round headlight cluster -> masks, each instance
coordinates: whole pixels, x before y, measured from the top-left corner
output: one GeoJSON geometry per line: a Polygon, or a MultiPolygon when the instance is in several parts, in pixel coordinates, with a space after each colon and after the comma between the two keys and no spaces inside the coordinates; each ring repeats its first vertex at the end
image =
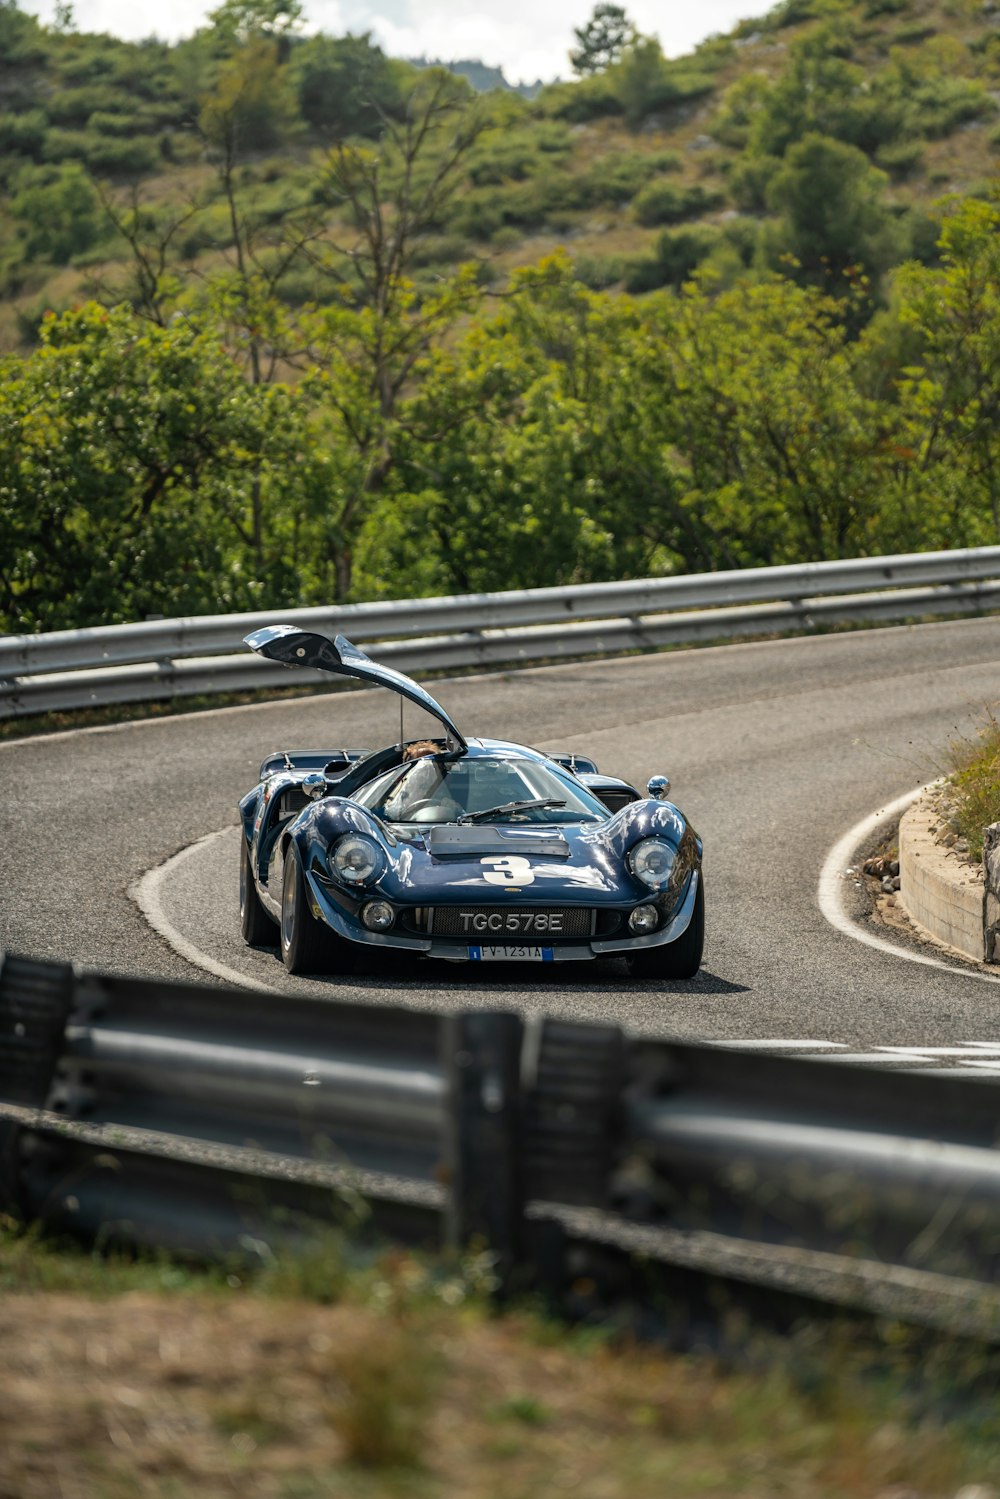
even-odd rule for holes
{"type": "Polygon", "coordinates": [[[648,838],[635,845],[627,858],[632,874],[649,888],[655,890],[664,889],[668,883],[676,860],[676,851],[673,846],[657,838],[648,838]]]}
{"type": "Polygon", "coordinates": [[[638,934],[645,934],[653,932],[659,924],[659,913],[656,907],[652,905],[642,905],[633,909],[629,915],[628,924],[631,931],[638,934]]]}
{"type": "Polygon", "coordinates": [[[361,835],[349,834],[340,840],[332,851],[331,860],[333,868],[339,877],[349,884],[362,885],[372,882],[382,870],[384,863],[382,851],[372,839],[361,835]]]}

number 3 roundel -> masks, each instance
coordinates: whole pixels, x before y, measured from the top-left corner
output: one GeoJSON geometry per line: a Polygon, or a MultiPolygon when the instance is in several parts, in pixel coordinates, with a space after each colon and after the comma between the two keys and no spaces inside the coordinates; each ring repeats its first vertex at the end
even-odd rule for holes
{"type": "Polygon", "coordinates": [[[521,888],[533,883],[535,877],[528,860],[520,856],[489,856],[481,859],[482,866],[488,866],[483,877],[487,884],[512,888],[521,888]]]}

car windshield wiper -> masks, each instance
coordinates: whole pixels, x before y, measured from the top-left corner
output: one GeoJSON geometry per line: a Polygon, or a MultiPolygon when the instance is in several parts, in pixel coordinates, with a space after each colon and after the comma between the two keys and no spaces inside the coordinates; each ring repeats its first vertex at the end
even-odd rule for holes
{"type": "Polygon", "coordinates": [[[565,799],[549,798],[543,798],[514,801],[490,808],[463,814],[456,820],[460,824],[471,823],[510,812],[521,810],[562,807],[566,805],[565,799]]]}

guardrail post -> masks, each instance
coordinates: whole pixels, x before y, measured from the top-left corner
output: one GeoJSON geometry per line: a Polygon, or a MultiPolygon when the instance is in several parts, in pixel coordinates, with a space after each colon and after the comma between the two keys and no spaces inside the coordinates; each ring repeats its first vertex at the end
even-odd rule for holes
{"type": "MultiPolygon", "coordinates": [[[[10,954],[0,957],[0,1099],[30,1108],[43,1108],[47,1102],[61,1049],[68,1016],[73,1005],[75,981],[74,970],[69,963],[39,961],[10,954]]],[[[20,1202],[20,1127],[0,1124],[0,1201],[16,1205],[20,1202]]]]}
{"type": "Polygon", "coordinates": [[[521,1257],[524,1214],[524,1198],[520,1145],[521,1123],[520,1071],[523,1022],[515,1013],[480,1011],[447,1016],[442,1024],[443,1064],[448,1092],[443,1156],[449,1192],[445,1229],[446,1244],[460,1251],[480,1240],[494,1257],[501,1295],[521,1257]]]}
{"type": "Polygon", "coordinates": [[[620,1142],[621,1095],[624,1082],[625,1038],[618,1027],[545,1018],[529,1022],[525,1054],[525,1150],[528,1194],[531,1199],[602,1208],[608,1204],[620,1142]]]}

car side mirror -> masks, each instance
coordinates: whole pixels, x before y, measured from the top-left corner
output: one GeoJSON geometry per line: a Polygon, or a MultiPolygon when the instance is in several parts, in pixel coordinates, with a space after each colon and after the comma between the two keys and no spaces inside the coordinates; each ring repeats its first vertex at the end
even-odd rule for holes
{"type": "Polygon", "coordinates": [[[647,783],[647,795],[658,800],[668,800],[670,789],[670,778],[665,775],[653,775],[647,783]]]}
{"type": "Polygon", "coordinates": [[[304,777],[301,786],[305,795],[311,799],[319,799],[327,794],[327,783],[326,776],[319,772],[311,772],[304,777]]]}

